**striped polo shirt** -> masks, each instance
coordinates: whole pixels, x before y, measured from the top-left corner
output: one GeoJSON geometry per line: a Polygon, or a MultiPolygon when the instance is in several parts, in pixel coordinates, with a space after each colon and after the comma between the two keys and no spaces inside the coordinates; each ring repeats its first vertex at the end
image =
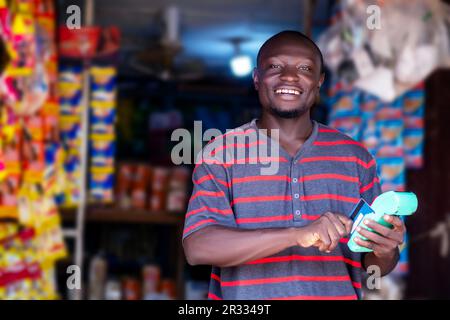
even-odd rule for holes
{"type": "MultiPolygon", "coordinates": [[[[205,147],[197,160],[193,175],[194,186],[185,218],[183,240],[191,234],[207,226],[216,225],[244,229],[304,227],[328,211],[349,216],[353,208],[362,196],[369,204],[381,193],[374,159],[362,145],[341,132],[314,121],[312,133],[294,157],[290,156],[273,137],[269,139],[265,132],[258,130],[255,120],[216,138],[205,147]],[[277,164],[277,171],[266,175],[261,169],[277,164]]],[[[329,253],[322,253],[316,247],[305,248],[294,246],[273,255],[237,266],[221,268],[212,266],[208,298],[216,299],[360,299],[362,273],[361,254],[351,252],[346,245],[348,239],[342,239],[336,249],[329,253]]]]}

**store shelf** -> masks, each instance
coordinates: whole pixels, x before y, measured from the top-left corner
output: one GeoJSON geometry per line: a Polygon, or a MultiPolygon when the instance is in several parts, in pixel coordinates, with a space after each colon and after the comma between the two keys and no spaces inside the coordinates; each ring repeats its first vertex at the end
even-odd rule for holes
{"type": "MultiPolygon", "coordinates": [[[[175,225],[181,225],[184,220],[183,214],[179,213],[159,212],[153,212],[148,210],[132,209],[126,209],[128,210],[112,207],[96,207],[92,206],[87,208],[86,217],[87,222],[136,223],[156,224],[175,225]]],[[[61,209],[60,211],[63,221],[74,221],[76,217],[76,209],[61,209]]]]}

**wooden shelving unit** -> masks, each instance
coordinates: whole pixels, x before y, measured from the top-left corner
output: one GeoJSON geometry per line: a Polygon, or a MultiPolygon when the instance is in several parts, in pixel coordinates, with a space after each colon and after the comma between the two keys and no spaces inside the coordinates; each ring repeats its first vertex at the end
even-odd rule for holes
{"type": "MultiPolygon", "coordinates": [[[[138,209],[125,209],[109,206],[102,207],[94,206],[88,206],[86,213],[86,222],[100,222],[123,223],[135,223],[158,224],[179,226],[184,223],[184,213],[159,212],[153,212],[148,210],[138,209]]],[[[76,213],[75,209],[61,209],[60,211],[62,219],[65,221],[75,221],[76,213]]]]}
{"type": "MultiPolygon", "coordinates": [[[[170,226],[174,236],[177,240],[177,245],[173,249],[176,255],[174,261],[176,265],[176,273],[175,277],[176,281],[178,295],[177,299],[184,299],[184,268],[185,264],[183,251],[181,243],[184,221],[184,213],[160,212],[156,212],[140,209],[123,209],[112,206],[96,206],[92,205],[86,207],[85,223],[115,223],[138,224],[144,224],[163,225],[170,226]]],[[[77,213],[76,209],[60,208],[60,213],[61,217],[64,222],[75,222],[77,213]]]]}

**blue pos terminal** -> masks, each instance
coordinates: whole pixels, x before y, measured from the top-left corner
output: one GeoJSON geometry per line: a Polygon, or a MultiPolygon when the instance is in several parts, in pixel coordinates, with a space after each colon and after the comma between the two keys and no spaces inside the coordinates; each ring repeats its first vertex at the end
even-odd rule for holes
{"type": "Polygon", "coordinates": [[[364,240],[368,239],[359,234],[355,229],[359,226],[373,232],[375,231],[363,224],[363,219],[371,219],[382,225],[390,228],[394,227],[390,223],[386,222],[383,218],[384,215],[396,215],[398,216],[411,215],[417,210],[418,202],[416,195],[411,192],[403,192],[389,191],[378,196],[370,206],[362,198],[358,203],[353,210],[350,217],[353,221],[353,226],[350,235],[348,246],[352,252],[369,252],[374,251],[360,246],[354,242],[355,235],[364,240]]]}

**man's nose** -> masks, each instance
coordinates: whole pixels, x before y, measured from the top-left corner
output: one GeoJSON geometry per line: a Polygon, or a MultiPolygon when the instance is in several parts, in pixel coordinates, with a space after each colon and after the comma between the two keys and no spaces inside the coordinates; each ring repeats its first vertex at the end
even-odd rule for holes
{"type": "Polygon", "coordinates": [[[298,71],[297,73],[297,68],[293,67],[285,67],[282,72],[280,76],[280,79],[286,81],[294,82],[299,80],[298,71]]]}

